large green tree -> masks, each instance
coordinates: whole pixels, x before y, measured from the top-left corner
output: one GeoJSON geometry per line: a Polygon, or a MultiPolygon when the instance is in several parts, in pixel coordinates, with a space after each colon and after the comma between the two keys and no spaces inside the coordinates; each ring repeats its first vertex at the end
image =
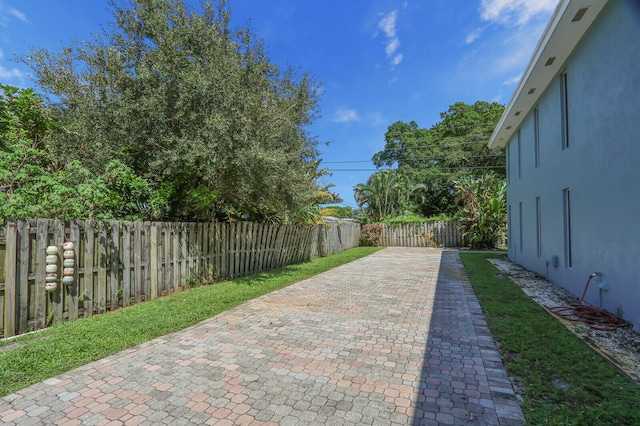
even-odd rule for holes
{"type": "Polygon", "coordinates": [[[441,214],[454,215],[458,210],[459,204],[455,194],[455,182],[467,176],[479,176],[488,171],[493,171],[498,178],[505,176],[505,162],[504,153],[498,150],[488,151],[487,142],[504,109],[501,104],[479,101],[471,105],[460,102],[451,105],[446,112],[441,113],[441,121],[428,129],[420,128],[414,120],[408,123],[399,121],[389,126],[385,136],[386,144],[383,150],[374,155],[373,160],[376,167],[395,166],[413,182],[424,185],[425,190],[420,192],[420,212],[426,216],[441,214]]]}
{"type": "Polygon", "coordinates": [[[148,182],[134,175],[129,168],[116,159],[106,162],[104,174],[94,175],[77,160],[64,161],[52,147],[50,137],[58,125],[41,97],[32,89],[21,89],[0,83],[0,227],[10,218],[35,218],[39,217],[69,219],[141,219],[151,216],[150,211],[155,208],[148,182]]]}
{"type": "Polygon", "coordinates": [[[32,68],[38,84],[49,94],[61,126],[51,137],[51,145],[68,160],[78,160],[93,173],[102,175],[109,160],[116,159],[148,183],[156,205],[165,207],[155,212],[155,218],[173,219],[208,218],[221,211],[249,219],[266,219],[294,217],[304,211],[313,200],[317,177],[316,142],[307,130],[318,112],[319,84],[307,73],[299,73],[291,67],[282,69],[270,61],[261,40],[257,39],[249,28],[230,29],[230,10],[225,0],[201,3],[199,10],[191,9],[180,0],[129,0],[123,3],[111,0],[115,20],[90,42],[74,43],[57,52],[39,50],[22,59],[32,68]]]}

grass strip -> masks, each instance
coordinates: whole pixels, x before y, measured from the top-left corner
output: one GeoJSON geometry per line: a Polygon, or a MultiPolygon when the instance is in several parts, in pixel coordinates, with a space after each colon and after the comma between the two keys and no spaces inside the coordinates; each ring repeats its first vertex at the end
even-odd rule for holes
{"type": "Polygon", "coordinates": [[[567,329],[538,304],[525,295],[519,287],[508,279],[500,277],[497,269],[487,261],[488,258],[505,256],[485,253],[459,253],[486,317],[490,330],[499,344],[501,354],[507,370],[517,377],[523,399],[522,408],[529,425],[640,425],[640,389],[613,366],[567,329]]]}
{"type": "Polygon", "coordinates": [[[374,253],[381,248],[360,247],[302,264],[288,266],[278,270],[195,288],[158,299],[104,314],[71,322],[63,322],[41,332],[6,341],[0,342],[0,348],[12,345],[16,347],[0,352],[0,397],[85,364],[174,331],[180,330],[232,308],[246,301],[374,253]]]}

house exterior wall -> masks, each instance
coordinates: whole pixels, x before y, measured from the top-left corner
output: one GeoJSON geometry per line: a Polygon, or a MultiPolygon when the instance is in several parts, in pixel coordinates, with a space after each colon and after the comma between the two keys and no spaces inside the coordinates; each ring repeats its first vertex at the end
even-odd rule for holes
{"type": "Polygon", "coordinates": [[[539,147],[539,167],[535,163],[535,109],[531,110],[508,142],[508,197],[509,230],[508,257],[513,261],[580,296],[590,274],[596,271],[603,275],[592,280],[585,299],[590,304],[621,315],[633,324],[640,324],[640,48],[640,9],[636,0],[615,0],[608,3],[571,54],[558,75],[544,91],[537,104],[539,147]],[[563,72],[566,72],[569,146],[563,150],[563,72]],[[602,293],[602,304],[598,284],[607,281],[611,290],[602,293]],[[553,262],[555,255],[558,261],[557,268],[553,262]]]}

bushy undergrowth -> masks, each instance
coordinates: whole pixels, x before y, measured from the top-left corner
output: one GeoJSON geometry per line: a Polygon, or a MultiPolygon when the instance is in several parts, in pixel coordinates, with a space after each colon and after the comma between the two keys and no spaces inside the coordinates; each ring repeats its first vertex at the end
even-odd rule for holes
{"type": "Polygon", "coordinates": [[[479,178],[465,178],[456,182],[456,188],[459,200],[463,205],[459,213],[464,235],[468,238],[471,246],[480,249],[491,249],[499,246],[505,239],[507,219],[506,204],[506,183],[503,179],[491,174],[487,174],[479,178]]]}
{"type": "Polygon", "coordinates": [[[383,230],[383,226],[378,224],[367,224],[362,227],[361,233],[360,242],[362,246],[371,247],[376,247],[381,245],[382,234],[383,230]]]}

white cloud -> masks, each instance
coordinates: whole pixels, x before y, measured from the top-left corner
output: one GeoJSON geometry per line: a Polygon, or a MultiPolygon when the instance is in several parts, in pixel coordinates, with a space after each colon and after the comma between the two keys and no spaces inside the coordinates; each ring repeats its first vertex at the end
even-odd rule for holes
{"type": "Polygon", "coordinates": [[[29,22],[25,14],[22,12],[14,8],[7,8],[7,13],[13,16],[19,20],[27,23],[29,22]]]}
{"type": "Polygon", "coordinates": [[[393,55],[398,48],[399,48],[400,44],[399,40],[397,38],[393,38],[395,39],[390,40],[385,49],[386,52],[388,56],[389,56],[393,55]]]}
{"type": "Polygon", "coordinates": [[[17,19],[23,22],[27,23],[29,22],[25,14],[17,9],[11,7],[5,6],[1,0],[0,1],[0,26],[6,27],[10,20],[17,19]]]}
{"type": "Polygon", "coordinates": [[[18,78],[20,79],[24,77],[24,75],[21,71],[16,68],[8,69],[1,65],[0,66],[0,79],[6,80],[9,79],[14,78],[18,78]]]}
{"type": "Polygon", "coordinates": [[[333,120],[334,122],[343,123],[355,121],[359,121],[359,116],[356,110],[353,109],[339,108],[335,112],[333,120]]]}
{"type": "Polygon", "coordinates": [[[484,29],[482,28],[477,28],[467,35],[466,40],[465,39],[466,44],[470,44],[480,37],[484,29]]]}
{"type": "Polygon", "coordinates": [[[509,73],[520,72],[524,70],[531,56],[544,29],[545,25],[540,24],[538,25],[528,25],[515,31],[511,31],[509,37],[503,41],[501,48],[502,52],[494,60],[495,69],[502,74],[509,73]]]}
{"type": "Polygon", "coordinates": [[[394,10],[385,16],[380,20],[378,24],[378,28],[380,29],[391,39],[396,37],[396,29],[397,11],[394,10]]]}
{"type": "MultiPolygon", "coordinates": [[[[23,72],[16,68],[10,68],[12,69],[7,68],[0,63],[0,79],[7,80],[14,78],[19,79],[23,79],[25,76],[23,72]]],[[[0,48],[0,61],[4,60],[3,59],[3,52],[0,48]]]]}
{"type": "Polygon", "coordinates": [[[400,41],[397,35],[396,25],[397,19],[397,10],[395,10],[382,17],[378,24],[378,28],[385,34],[387,41],[385,48],[386,53],[388,58],[390,58],[392,67],[396,66],[401,62],[403,58],[402,54],[396,53],[400,46],[400,41]]]}
{"type": "Polygon", "coordinates": [[[480,8],[480,16],[482,20],[507,26],[521,26],[527,24],[531,19],[540,14],[547,14],[553,12],[559,0],[482,0],[480,8]]]}
{"type": "Polygon", "coordinates": [[[473,42],[474,49],[467,52],[463,64],[464,69],[471,74],[480,75],[487,81],[496,80],[504,85],[514,85],[519,81],[520,75],[525,68],[547,23],[559,0],[482,0],[478,12],[480,23],[466,35],[466,44],[470,46],[473,42]]]}

